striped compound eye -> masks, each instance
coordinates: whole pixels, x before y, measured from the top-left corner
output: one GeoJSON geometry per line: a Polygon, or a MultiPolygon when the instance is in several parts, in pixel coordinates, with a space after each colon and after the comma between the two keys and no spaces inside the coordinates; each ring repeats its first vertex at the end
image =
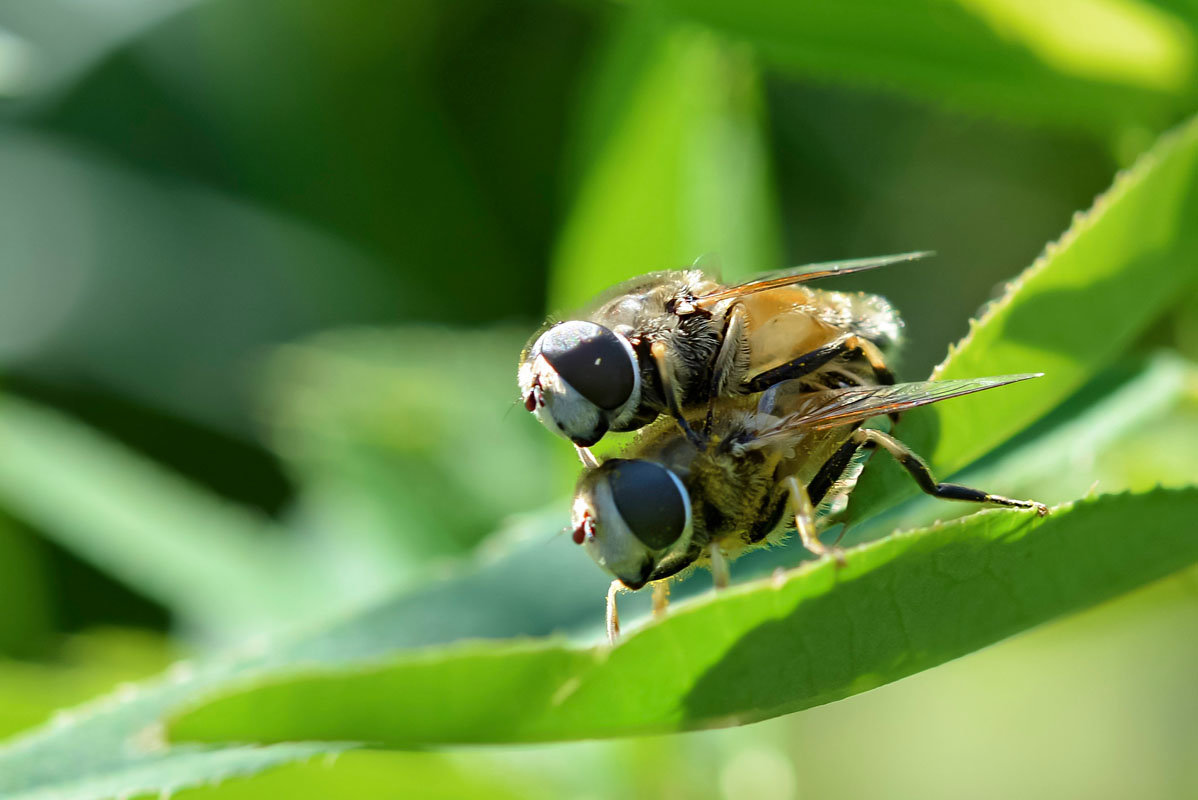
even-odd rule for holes
{"type": "Polygon", "coordinates": [[[637,460],[613,460],[604,465],[609,468],[608,479],[614,505],[629,531],[651,551],[663,551],[673,546],[687,529],[690,521],[690,504],[681,481],[668,469],[653,462],[637,460]]]}
{"type": "Polygon", "coordinates": [[[615,334],[605,327],[587,321],[570,321],[554,326],[542,336],[539,342],[540,353],[563,380],[584,398],[599,408],[609,411],[620,408],[628,401],[634,391],[636,376],[636,365],[630,352],[615,334]]]}

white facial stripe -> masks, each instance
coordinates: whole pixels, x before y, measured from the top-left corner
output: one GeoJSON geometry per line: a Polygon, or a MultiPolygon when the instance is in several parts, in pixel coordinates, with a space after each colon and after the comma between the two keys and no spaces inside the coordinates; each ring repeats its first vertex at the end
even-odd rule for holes
{"type": "Polygon", "coordinates": [[[568,439],[573,435],[584,435],[593,431],[601,412],[574,389],[561,377],[543,355],[537,355],[532,364],[532,376],[528,385],[539,383],[541,388],[540,401],[533,413],[550,430],[568,439]]]}
{"type": "Polygon", "coordinates": [[[677,489],[684,505],[686,523],[682,533],[675,542],[667,551],[663,558],[683,554],[689,547],[693,535],[692,518],[692,507],[689,494],[681,480],[671,469],[667,468],[665,470],[673,482],[677,489]]]}
{"type": "MultiPolygon", "coordinates": [[[[649,550],[627,527],[616,507],[608,482],[605,477],[593,483],[593,506],[591,510],[596,522],[596,535],[584,541],[584,548],[601,567],[622,580],[637,580],[640,576],[642,567],[651,555],[649,550]]],[[[577,498],[575,503],[576,509],[580,503],[577,498]]],[[[588,507],[584,500],[583,506],[588,507]]]]}
{"type": "Polygon", "coordinates": [[[641,371],[636,352],[629,340],[622,333],[614,332],[614,334],[623,347],[629,358],[633,370],[634,380],[633,389],[625,403],[610,413],[610,421],[613,426],[619,425],[631,418],[639,407],[641,395],[641,371]]]}

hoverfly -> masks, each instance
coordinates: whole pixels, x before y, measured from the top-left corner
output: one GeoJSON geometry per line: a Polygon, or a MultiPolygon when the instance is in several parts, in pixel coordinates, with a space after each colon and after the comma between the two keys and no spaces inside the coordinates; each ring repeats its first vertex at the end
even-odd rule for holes
{"type": "Polygon", "coordinates": [[[612,288],[584,318],[557,323],[538,333],[522,353],[518,379],[524,406],[551,430],[574,443],[587,467],[596,463],[587,450],[608,431],[636,431],[667,411],[694,444],[702,441],[683,412],[706,405],[706,426],[710,428],[715,398],[754,394],[784,380],[804,379],[807,389],[819,389],[894,383],[885,359],[899,337],[902,321],[887,301],[875,295],[815,290],[802,284],[824,277],[844,275],[920,258],[925,252],[807,265],[729,287],[696,269],[650,273],[612,288]]]}
{"type": "Polygon", "coordinates": [[[926,464],[897,439],[881,431],[860,427],[864,420],[1039,376],[1037,374],[846,388],[813,392],[796,380],[775,385],[762,394],[755,408],[744,401],[721,401],[720,413],[709,436],[699,444],[679,435],[674,425],[664,420],[646,429],[621,458],[610,458],[584,473],[576,487],[571,520],[574,538],[614,579],[608,594],[608,633],[613,642],[619,628],[615,594],[654,583],[654,612],[663,611],[668,597],[668,580],[698,565],[710,567],[717,589],[729,581],[728,561],[744,551],[776,541],[785,535],[784,517],[793,523],[803,545],[818,556],[829,552],[817,537],[817,530],[852,488],[860,465],[858,452],[879,447],[896,459],[926,493],[944,499],[984,503],[1048,512],[1042,503],[1005,497],[960,485],[937,482],[926,464]]]}

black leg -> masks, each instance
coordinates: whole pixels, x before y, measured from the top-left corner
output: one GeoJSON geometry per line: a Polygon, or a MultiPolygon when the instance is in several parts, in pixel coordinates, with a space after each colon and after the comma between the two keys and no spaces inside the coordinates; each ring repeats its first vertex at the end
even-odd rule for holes
{"type": "Polygon", "coordinates": [[[838,448],[833,454],[822,466],[806,487],[812,504],[818,507],[834,484],[841,478],[849,466],[858,450],[863,447],[863,443],[854,439],[850,439],[838,448]]]}
{"type": "Polygon", "coordinates": [[[854,334],[850,334],[755,376],[744,383],[744,392],[751,393],[762,391],[782,381],[803,377],[812,374],[831,361],[843,357],[864,357],[874,372],[876,381],[881,385],[892,385],[895,381],[894,375],[886,365],[879,349],[870,341],[854,334]]]}
{"type": "Polygon", "coordinates": [[[847,353],[843,339],[809,352],[779,366],[761,373],[748,380],[744,385],[745,394],[763,391],[774,385],[783,381],[802,377],[811,374],[832,360],[847,353]]]}
{"type": "Polygon", "coordinates": [[[854,439],[862,443],[869,441],[888,451],[914,479],[923,492],[942,499],[981,503],[987,503],[1018,508],[1034,509],[1042,516],[1047,513],[1047,507],[1040,503],[1033,501],[1013,499],[956,484],[937,482],[929,468],[923,461],[901,442],[880,431],[869,429],[860,429],[854,433],[854,439]]]}

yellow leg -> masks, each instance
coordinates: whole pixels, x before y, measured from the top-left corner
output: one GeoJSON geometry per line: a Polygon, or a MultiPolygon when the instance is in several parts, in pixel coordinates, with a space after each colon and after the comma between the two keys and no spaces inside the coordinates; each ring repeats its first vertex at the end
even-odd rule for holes
{"type": "Polygon", "coordinates": [[[659,618],[664,616],[668,607],[670,592],[670,588],[668,580],[660,580],[652,583],[652,610],[654,618],[659,618]]]}
{"type": "Polygon", "coordinates": [[[606,608],[606,626],[609,643],[614,645],[619,635],[619,620],[616,597],[618,593],[625,590],[623,583],[618,580],[614,580],[610,585],[607,595],[606,608]]]}
{"type": "Polygon", "coordinates": [[[814,518],[815,511],[805,488],[794,476],[787,476],[784,481],[790,496],[792,509],[798,534],[804,547],[811,552],[817,555],[823,555],[827,553],[827,549],[819,540],[817,536],[814,518]]]}
{"type": "Polygon", "coordinates": [[[725,588],[729,585],[730,579],[730,572],[727,560],[722,550],[717,543],[712,542],[709,547],[710,566],[713,576],[714,585],[717,590],[725,588]]]}
{"type": "Polygon", "coordinates": [[[588,448],[575,445],[576,451],[581,461],[586,469],[593,469],[599,466],[600,463],[588,448]]]}
{"type": "Polygon", "coordinates": [[[843,551],[837,547],[829,548],[821,543],[817,534],[815,522],[815,510],[805,487],[792,475],[783,480],[790,496],[797,532],[804,547],[817,556],[832,555],[843,564],[843,551]]]}
{"type": "Polygon", "coordinates": [[[652,344],[650,350],[660,377],[667,407],[670,413],[675,419],[686,436],[696,447],[702,449],[706,448],[706,440],[695,432],[683,415],[681,404],[681,388],[677,384],[670,361],[667,355],[667,346],[662,340],[652,344]]]}

